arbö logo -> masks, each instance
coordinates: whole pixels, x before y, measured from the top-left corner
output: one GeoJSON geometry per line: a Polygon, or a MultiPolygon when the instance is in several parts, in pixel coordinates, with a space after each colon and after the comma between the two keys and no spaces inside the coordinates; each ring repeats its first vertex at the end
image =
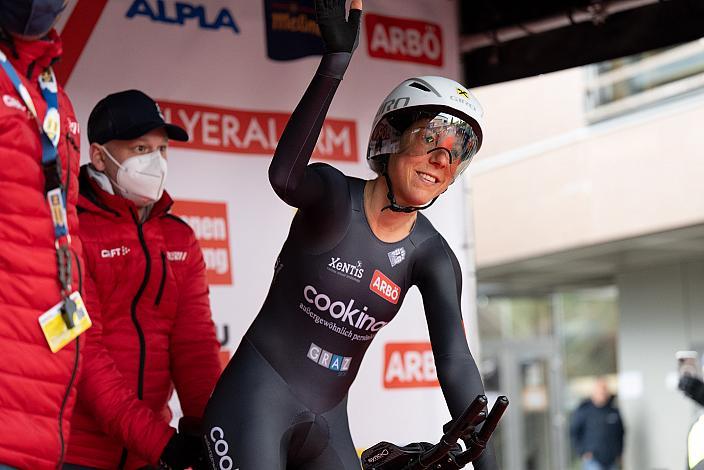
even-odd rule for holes
{"type": "Polygon", "coordinates": [[[210,438],[213,443],[213,449],[217,457],[218,462],[215,462],[216,458],[211,454],[210,456],[213,463],[217,463],[219,470],[239,470],[237,469],[233,469],[233,460],[227,455],[229,448],[229,446],[225,438],[223,429],[219,427],[213,427],[210,431],[210,438]]]}
{"type": "Polygon", "coordinates": [[[364,306],[361,311],[354,307],[354,299],[351,299],[347,305],[341,301],[332,301],[329,296],[319,292],[312,286],[309,285],[304,288],[303,294],[306,301],[315,306],[320,312],[328,312],[331,317],[335,319],[340,319],[343,323],[347,322],[353,327],[362,330],[376,332],[388,323],[381,320],[377,322],[375,318],[366,314],[368,307],[364,306]],[[360,316],[355,318],[355,314],[360,316]]]}
{"type": "Polygon", "coordinates": [[[443,66],[443,45],[442,30],[439,25],[415,20],[390,17],[371,14],[366,14],[365,21],[369,56],[378,58],[427,64],[438,66],[443,66]]]}
{"type": "Polygon", "coordinates": [[[384,388],[409,388],[438,387],[439,385],[434,359],[430,343],[389,343],[385,345],[385,355],[384,388]]]}
{"type": "Polygon", "coordinates": [[[396,284],[379,270],[375,270],[375,271],[370,284],[370,289],[375,293],[389,302],[393,304],[397,304],[399,299],[401,290],[399,286],[396,284]]]}
{"type": "Polygon", "coordinates": [[[329,271],[360,283],[360,279],[362,279],[364,272],[361,261],[359,260],[355,263],[342,262],[340,257],[331,257],[331,262],[326,266],[329,271]]]}
{"type": "Polygon", "coordinates": [[[152,21],[169,24],[174,24],[183,25],[189,20],[193,20],[198,22],[198,26],[202,29],[218,30],[224,28],[230,29],[236,34],[240,33],[239,28],[231,12],[226,8],[221,8],[216,15],[208,15],[205,5],[194,5],[188,2],[160,0],[153,1],[145,0],[135,0],[130,7],[125,16],[131,18],[138,16],[146,16],[152,21]]]}

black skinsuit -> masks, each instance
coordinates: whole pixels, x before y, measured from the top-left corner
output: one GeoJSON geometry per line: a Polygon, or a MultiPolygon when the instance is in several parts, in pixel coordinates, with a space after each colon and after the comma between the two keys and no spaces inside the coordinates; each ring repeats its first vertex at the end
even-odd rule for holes
{"type": "MultiPolygon", "coordinates": [[[[277,194],[287,203],[299,209],[276,264],[273,281],[264,304],[220,380],[206,411],[206,439],[214,468],[249,470],[299,469],[312,470],[359,470],[360,463],[350,436],[346,410],[346,396],[366,350],[377,331],[395,316],[408,289],[415,284],[422,294],[439,380],[451,414],[456,417],[479,394],[484,393],[481,379],[465,340],[460,307],[461,275],[458,261],[443,238],[420,212],[409,236],[395,243],[382,242],[371,232],[363,208],[364,180],[348,177],[327,164],[307,165],[330,103],[351,55],[338,53],[325,55],[314,78],[290,120],[275,153],[268,176],[277,194]]],[[[476,467],[482,470],[497,468],[493,465],[476,467]]]]}

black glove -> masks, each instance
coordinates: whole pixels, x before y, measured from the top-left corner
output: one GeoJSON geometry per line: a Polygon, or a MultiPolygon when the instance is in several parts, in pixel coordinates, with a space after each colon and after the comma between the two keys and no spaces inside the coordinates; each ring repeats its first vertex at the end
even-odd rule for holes
{"type": "Polygon", "coordinates": [[[359,41],[359,35],[362,11],[358,9],[350,9],[349,16],[346,20],[345,0],[316,0],[315,3],[317,22],[325,45],[326,52],[331,53],[343,52],[352,53],[358,45],[359,41]]]}
{"type": "Polygon", "coordinates": [[[180,433],[175,433],[168,442],[163,451],[160,458],[160,469],[169,470],[183,470],[189,467],[199,465],[204,459],[204,451],[202,441],[200,436],[180,433]]]}
{"type": "Polygon", "coordinates": [[[684,393],[702,406],[704,406],[704,382],[703,382],[697,378],[687,375],[683,375],[680,379],[678,386],[684,393]]]}

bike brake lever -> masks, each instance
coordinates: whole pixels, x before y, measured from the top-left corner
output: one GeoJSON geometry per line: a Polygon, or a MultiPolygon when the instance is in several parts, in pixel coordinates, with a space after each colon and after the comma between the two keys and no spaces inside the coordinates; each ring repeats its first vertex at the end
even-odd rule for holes
{"type": "Polygon", "coordinates": [[[474,422],[486,406],[487,400],[486,395],[478,395],[465,411],[454,421],[447,432],[442,437],[439,443],[422,455],[418,462],[420,468],[429,468],[435,463],[444,458],[454,446],[470,424],[474,422]]]}
{"type": "MultiPolygon", "coordinates": [[[[482,410],[475,420],[466,427],[462,434],[468,434],[473,432],[474,428],[483,422],[486,418],[487,414],[487,410],[482,410]]],[[[451,420],[443,425],[443,433],[447,433],[449,430],[454,420],[451,420]]]]}
{"type": "Polygon", "coordinates": [[[506,396],[499,396],[496,401],[485,421],[479,433],[472,433],[472,436],[466,441],[467,447],[467,451],[455,456],[455,460],[459,466],[458,468],[463,468],[466,464],[475,460],[479,457],[485,448],[489,439],[495,430],[502,416],[508,407],[509,402],[506,396]]]}

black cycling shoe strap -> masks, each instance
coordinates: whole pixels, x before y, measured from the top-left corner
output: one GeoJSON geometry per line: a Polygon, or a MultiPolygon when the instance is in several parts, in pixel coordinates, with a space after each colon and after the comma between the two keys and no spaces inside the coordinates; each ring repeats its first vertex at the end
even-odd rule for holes
{"type": "Polygon", "coordinates": [[[327,113],[335,93],[351,60],[352,53],[333,53],[324,55],[316,73],[289,120],[278,144],[269,169],[269,179],[277,195],[288,204],[300,208],[315,203],[322,193],[322,180],[312,171],[305,171],[314,150],[327,113]]]}

